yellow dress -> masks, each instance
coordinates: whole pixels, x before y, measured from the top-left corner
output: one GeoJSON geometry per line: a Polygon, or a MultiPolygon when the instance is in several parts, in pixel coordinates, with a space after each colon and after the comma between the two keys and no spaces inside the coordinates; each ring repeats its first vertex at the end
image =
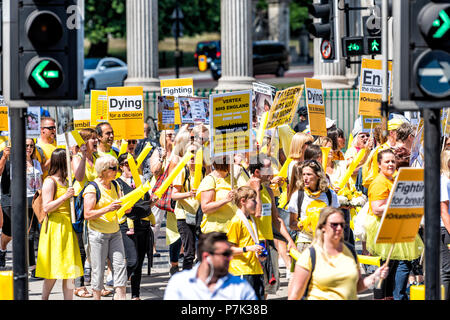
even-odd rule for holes
{"type": "MultiPolygon", "coordinates": [[[[376,235],[380,226],[381,218],[374,215],[371,207],[369,204],[369,210],[365,221],[366,233],[366,246],[368,251],[375,256],[380,256],[383,260],[387,259],[392,243],[375,243],[376,235]]],[[[415,240],[411,242],[403,242],[395,243],[390,259],[395,260],[413,260],[419,258],[424,248],[424,244],[419,235],[416,235],[415,240]]],[[[379,173],[370,185],[368,191],[369,202],[387,199],[393,186],[393,181],[386,178],[383,174],[379,173]]]]}
{"type": "MultiPolygon", "coordinates": [[[[54,211],[49,213],[47,222],[43,223],[40,234],[36,270],[36,276],[48,279],[74,279],[83,275],[83,268],[77,238],[72,226],[70,212],[70,201],[68,200],[54,211]],[[45,224],[49,224],[45,233],[45,224]]],[[[67,192],[67,186],[61,186],[58,182],[55,199],[59,198],[67,192]]]]}

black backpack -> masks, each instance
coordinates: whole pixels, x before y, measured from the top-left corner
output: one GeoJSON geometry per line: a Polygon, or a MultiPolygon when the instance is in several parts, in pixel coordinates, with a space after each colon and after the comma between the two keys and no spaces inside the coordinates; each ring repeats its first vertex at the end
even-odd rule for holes
{"type": "MultiPolygon", "coordinates": [[[[308,248],[310,252],[311,266],[310,276],[302,299],[302,300],[306,300],[307,294],[308,296],[309,289],[312,279],[313,273],[315,268],[316,260],[316,253],[315,249],[313,245],[312,245],[308,248]]],[[[349,243],[345,242],[344,243],[348,248],[351,252],[354,258],[356,263],[357,263],[357,254],[355,249],[354,246],[349,243]]]]}
{"type": "MultiPolygon", "coordinates": [[[[302,190],[298,190],[298,196],[297,209],[300,217],[300,215],[301,207],[303,202],[304,196],[304,191],[302,190]]],[[[330,189],[327,189],[326,194],[328,202],[328,206],[331,206],[332,202],[332,195],[330,189]]]]}
{"type": "MultiPolygon", "coordinates": [[[[101,192],[99,188],[97,183],[94,181],[90,181],[80,192],[76,197],[74,202],[75,214],[75,221],[76,222],[72,223],[75,233],[82,233],[84,224],[84,200],[83,195],[85,190],[89,185],[93,185],[95,187],[96,193],[96,202],[97,204],[101,197],[101,192]]],[[[112,183],[113,184],[115,188],[117,193],[118,193],[119,188],[116,181],[113,180],[112,183]]]]}

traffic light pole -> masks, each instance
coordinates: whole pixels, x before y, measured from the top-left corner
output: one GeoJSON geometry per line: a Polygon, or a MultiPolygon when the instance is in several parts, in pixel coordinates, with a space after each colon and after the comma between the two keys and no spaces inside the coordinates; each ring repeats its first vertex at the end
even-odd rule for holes
{"type": "Polygon", "coordinates": [[[14,300],[28,300],[28,241],[27,236],[28,217],[26,191],[26,138],[25,121],[27,112],[27,108],[10,108],[10,113],[11,155],[11,213],[13,257],[14,300]]]}
{"type": "Polygon", "coordinates": [[[425,166],[424,170],[425,188],[425,228],[424,232],[425,252],[425,262],[424,266],[425,276],[425,300],[441,300],[440,287],[440,182],[440,145],[438,142],[440,139],[440,109],[423,109],[424,123],[424,148],[425,166]]]}

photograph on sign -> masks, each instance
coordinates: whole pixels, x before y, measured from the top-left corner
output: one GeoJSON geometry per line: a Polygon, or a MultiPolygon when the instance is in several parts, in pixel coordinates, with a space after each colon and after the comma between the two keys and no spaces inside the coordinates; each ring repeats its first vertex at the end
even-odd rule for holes
{"type": "MultiPolygon", "coordinates": [[[[382,60],[366,59],[362,59],[361,66],[361,71],[359,93],[359,101],[358,114],[361,115],[379,117],[381,116],[381,107],[383,88],[382,60]]],[[[392,83],[392,62],[389,61],[388,66],[388,102],[391,93],[392,83]]]]}
{"type": "Polygon", "coordinates": [[[73,109],[72,107],[64,106],[65,107],[59,106],[61,107],[56,108],[57,120],[57,134],[64,134],[65,132],[69,132],[73,130],[74,130],[74,124],[73,109]]]}
{"type": "Polygon", "coordinates": [[[323,136],[327,136],[325,107],[321,80],[308,78],[305,78],[306,102],[307,100],[308,118],[311,135],[323,136]]]}
{"type": "Polygon", "coordinates": [[[171,96],[158,96],[158,130],[170,130],[175,128],[175,97],[171,96]]]}
{"type": "Polygon", "coordinates": [[[95,127],[99,123],[108,121],[108,115],[107,94],[107,90],[91,90],[90,95],[91,122],[93,127],[95,127]]]}
{"type": "Polygon", "coordinates": [[[27,137],[30,137],[35,138],[40,137],[40,124],[41,118],[40,107],[28,107],[27,109],[26,126],[26,133],[27,137]]]}
{"type": "Polygon", "coordinates": [[[76,130],[80,130],[82,129],[91,127],[91,120],[90,118],[91,114],[91,110],[89,109],[75,109],[73,110],[74,120],[74,126],[76,130]]]}
{"type": "Polygon", "coordinates": [[[107,90],[108,112],[108,119],[114,131],[114,140],[129,139],[140,139],[144,138],[143,125],[144,127],[143,95],[143,86],[138,87],[108,87],[107,90]]]}
{"type": "Polygon", "coordinates": [[[194,124],[198,123],[209,124],[209,99],[205,97],[182,97],[178,97],[180,113],[181,117],[181,122],[184,124],[194,124]]]}
{"type": "Polygon", "coordinates": [[[386,205],[386,208],[381,219],[378,231],[375,239],[376,243],[388,243],[409,242],[414,241],[418,233],[419,228],[424,212],[424,192],[425,188],[424,181],[424,169],[420,168],[411,168],[401,167],[395,180],[386,205]]]}
{"type": "Polygon", "coordinates": [[[252,151],[251,123],[252,115],[251,100],[252,90],[246,90],[244,91],[238,91],[227,93],[210,95],[210,125],[211,157],[233,154],[241,152],[248,152],[252,151]]]}
{"type": "Polygon", "coordinates": [[[263,113],[269,111],[272,104],[277,91],[276,87],[260,82],[255,82],[251,85],[253,86],[252,91],[253,89],[252,102],[252,109],[253,117],[252,121],[254,127],[258,127],[263,113]]]}
{"type": "Polygon", "coordinates": [[[300,99],[303,91],[304,85],[301,85],[288,88],[277,92],[269,112],[268,120],[266,128],[267,129],[275,128],[284,124],[290,124],[297,110],[300,99]]]}
{"type": "Polygon", "coordinates": [[[175,97],[175,120],[174,124],[178,125],[182,123],[181,120],[181,114],[180,114],[178,98],[179,96],[190,97],[194,95],[194,91],[193,78],[179,78],[177,79],[164,79],[160,80],[161,96],[171,96],[175,97]]]}

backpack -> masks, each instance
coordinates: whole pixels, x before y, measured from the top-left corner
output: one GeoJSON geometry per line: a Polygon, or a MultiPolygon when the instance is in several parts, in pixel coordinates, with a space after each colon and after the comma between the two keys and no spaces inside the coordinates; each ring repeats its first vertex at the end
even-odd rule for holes
{"type": "MultiPolygon", "coordinates": [[[[311,270],[310,272],[311,274],[308,281],[302,300],[306,300],[306,298],[308,294],[310,285],[312,280],[312,276],[315,268],[316,260],[316,253],[315,249],[313,245],[312,245],[308,248],[310,252],[311,266],[311,270]]],[[[351,252],[356,263],[357,263],[357,254],[355,249],[354,246],[349,243],[345,242],[344,243],[351,252]]]]}
{"type": "MultiPolygon", "coordinates": [[[[96,202],[97,204],[101,197],[101,192],[99,188],[97,183],[94,181],[90,181],[80,192],[76,197],[74,202],[75,212],[75,221],[72,225],[76,233],[82,233],[84,224],[84,200],[83,195],[85,190],[89,185],[93,185],[95,187],[96,193],[96,202]]],[[[118,187],[117,182],[113,180],[112,183],[113,184],[115,188],[117,193],[118,193],[118,187]]]]}
{"type": "MultiPolygon", "coordinates": [[[[298,190],[298,196],[297,209],[300,214],[302,204],[304,197],[304,191],[302,190],[298,190]]],[[[326,194],[328,202],[328,206],[331,206],[332,202],[332,195],[330,189],[327,189],[326,194]]]]}
{"type": "MultiPolygon", "coordinates": [[[[189,225],[195,226],[197,231],[199,230],[202,218],[203,218],[203,213],[201,209],[201,205],[200,205],[195,215],[195,216],[192,214],[186,213],[186,223],[189,225]]],[[[188,166],[186,164],[185,169],[185,178],[183,184],[184,191],[185,190],[191,190],[190,181],[187,177],[191,174],[190,173],[188,166]],[[188,187],[186,189],[186,182],[188,183],[188,187]]],[[[202,178],[204,177],[206,170],[203,166],[202,169],[202,178]]]]}
{"type": "MultiPolygon", "coordinates": [[[[35,215],[40,225],[41,224],[42,224],[44,220],[47,215],[44,211],[43,207],[42,198],[42,189],[38,189],[40,190],[37,190],[33,197],[32,202],[32,208],[35,215]]],[[[55,183],[56,185],[56,181],[53,178],[49,176],[55,183]]],[[[56,193],[56,187],[53,196],[53,199],[56,193]]],[[[30,226],[31,228],[31,223],[30,226]]]]}

